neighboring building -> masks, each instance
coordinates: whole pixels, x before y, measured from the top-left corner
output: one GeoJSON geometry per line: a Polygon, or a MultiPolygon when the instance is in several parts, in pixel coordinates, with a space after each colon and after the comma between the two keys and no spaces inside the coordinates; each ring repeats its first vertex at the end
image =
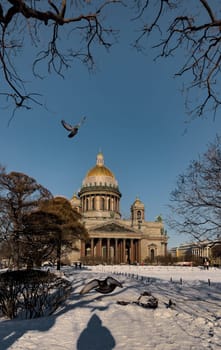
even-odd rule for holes
{"type": "Polygon", "coordinates": [[[120,206],[121,193],[118,186],[118,183],[112,171],[107,168],[104,164],[104,158],[102,153],[98,153],[96,164],[93,168],[89,170],[84,179],[79,193],[74,195],[71,200],[72,206],[82,215],[82,219],[88,231],[89,235],[88,241],[84,241],[78,242],[78,253],[75,249],[70,257],[71,261],[90,259],[104,261],[110,263],[141,263],[147,259],[153,260],[158,256],[165,256],[167,253],[167,244],[168,238],[164,230],[164,226],[162,220],[158,220],[154,222],[145,221],[145,208],[143,203],[137,198],[131,206],[131,220],[121,219],[120,206]]]}
{"type": "Polygon", "coordinates": [[[205,259],[213,260],[213,249],[217,246],[221,244],[221,239],[216,239],[218,240],[210,241],[212,240],[207,240],[200,242],[194,242],[190,243],[182,244],[178,247],[171,248],[170,251],[171,255],[173,258],[177,258],[179,260],[186,260],[187,258],[193,260],[202,261],[205,259]]]}

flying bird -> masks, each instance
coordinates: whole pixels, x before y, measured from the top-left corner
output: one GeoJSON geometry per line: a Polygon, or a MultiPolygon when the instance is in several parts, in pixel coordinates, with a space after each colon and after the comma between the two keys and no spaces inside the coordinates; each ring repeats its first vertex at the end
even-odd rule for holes
{"type": "Polygon", "coordinates": [[[95,279],[92,280],[86,284],[80,292],[80,294],[84,294],[88,292],[93,289],[100,293],[105,294],[111,293],[116,287],[120,287],[121,288],[123,287],[121,283],[112,277],[107,277],[107,278],[103,280],[95,279]]]}
{"type": "Polygon", "coordinates": [[[64,128],[70,132],[68,135],[69,138],[71,138],[75,136],[78,132],[78,130],[82,124],[83,124],[86,119],[86,117],[84,116],[79,123],[73,126],[67,123],[63,120],[61,120],[61,122],[64,128]]]}

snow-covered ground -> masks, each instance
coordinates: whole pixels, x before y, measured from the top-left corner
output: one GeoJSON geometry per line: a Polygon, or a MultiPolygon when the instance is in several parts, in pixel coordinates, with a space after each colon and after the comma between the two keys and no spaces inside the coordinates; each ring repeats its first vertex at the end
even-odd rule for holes
{"type": "Polygon", "coordinates": [[[59,308],[55,314],[49,317],[29,320],[0,320],[0,349],[29,350],[76,350],[109,350],[113,349],[138,350],[150,349],[155,350],[184,350],[221,349],[221,270],[212,268],[207,271],[200,268],[185,267],[137,266],[97,266],[86,269],[77,270],[70,268],[63,269],[67,277],[73,281],[73,292],[63,307],[59,308]],[[112,276],[123,283],[123,288],[117,288],[110,294],[106,295],[100,294],[93,290],[83,296],[78,293],[85,283],[94,278],[103,279],[107,276],[112,276]],[[130,302],[135,301],[145,291],[151,292],[159,301],[158,308],[154,309],[148,309],[133,303],[121,306],[118,301],[130,302]],[[173,303],[172,307],[167,307],[170,299],[173,303]]]}

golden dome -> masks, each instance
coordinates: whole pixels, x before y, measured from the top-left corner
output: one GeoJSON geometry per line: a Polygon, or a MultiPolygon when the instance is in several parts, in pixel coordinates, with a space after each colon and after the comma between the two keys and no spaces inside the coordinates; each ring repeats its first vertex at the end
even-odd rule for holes
{"type": "Polygon", "coordinates": [[[96,165],[88,171],[87,175],[83,181],[83,186],[94,185],[94,186],[101,185],[117,187],[118,185],[117,180],[116,180],[114,175],[111,170],[108,169],[104,164],[104,159],[103,155],[100,151],[97,155],[96,165]]]}
{"type": "Polygon", "coordinates": [[[114,178],[114,177],[113,173],[107,168],[108,167],[102,166],[97,165],[91,169],[87,174],[87,177],[92,176],[109,176],[113,178],[114,178]]]}

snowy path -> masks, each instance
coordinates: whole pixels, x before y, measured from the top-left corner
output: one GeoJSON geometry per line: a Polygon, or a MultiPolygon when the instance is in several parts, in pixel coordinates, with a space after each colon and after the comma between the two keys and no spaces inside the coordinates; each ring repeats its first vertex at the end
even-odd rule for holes
{"type": "Polygon", "coordinates": [[[135,268],[136,273],[132,272],[133,267],[113,267],[103,267],[97,266],[90,271],[84,270],[67,270],[66,272],[73,281],[73,292],[65,305],[52,316],[33,320],[17,321],[11,321],[1,320],[0,325],[0,349],[27,350],[108,350],[112,349],[141,350],[149,349],[164,350],[197,350],[210,349],[214,350],[221,349],[221,270],[207,272],[196,269],[189,270],[175,269],[169,271],[165,268],[159,269],[135,268]],[[108,275],[112,275],[123,283],[123,289],[117,288],[110,295],[102,295],[92,291],[82,296],[78,294],[84,283],[94,278],[104,278],[108,275]],[[159,307],[154,310],[143,308],[135,304],[119,305],[116,301],[136,301],[140,294],[145,291],[149,291],[159,299],[159,307]],[[176,305],[171,308],[165,307],[170,298],[176,305]],[[207,284],[209,277],[212,281],[211,285],[207,284]],[[185,279],[185,274],[189,275],[189,280],[185,279]],[[182,276],[182,285],[179,281],[182,276]]]}

